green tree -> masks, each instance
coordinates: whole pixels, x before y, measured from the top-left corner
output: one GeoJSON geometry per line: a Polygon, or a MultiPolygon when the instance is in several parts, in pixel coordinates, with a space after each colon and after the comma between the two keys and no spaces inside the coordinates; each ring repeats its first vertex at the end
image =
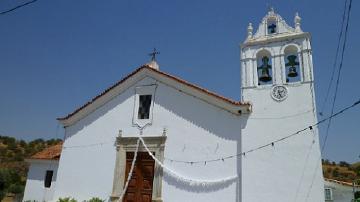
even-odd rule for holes
{"type": "Polygon", "coordinates": [[[24,185],[18,184],[11,184],[8,189],[7,191],[10,193],[16,194],[20,194],[24,192],[24,187],[25,189],[24,185]]]}
{"type": "Polygon", "coordinates": [[[340,161],[339,164],[341,167],[350,167],[350,164],[345,161],[340,161]]]}

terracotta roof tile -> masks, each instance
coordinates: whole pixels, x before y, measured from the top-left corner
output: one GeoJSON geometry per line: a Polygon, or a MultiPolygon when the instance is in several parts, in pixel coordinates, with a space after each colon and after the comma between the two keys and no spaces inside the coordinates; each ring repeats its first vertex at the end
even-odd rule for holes
{"type": "Polygon", "coordinates": [[[155,69],[147,65],[143,65],[113,85],[95,97],[90,101],[80,107],[71,113],[64,117],[58,118],[56,119],[59,120],[66,120],[97,100],[98,99],[119,85],[120,85],[128,79],[143,69],[147,69],[151,71],[155,72],[183,84],[190,87],[203,92],[209,95],[217,98],[229,103],[233,105],[241,106],[242,105],[250,105],[252,104],[246,102],[246,103],[235,101],[220,95],[188,82],[179,78],[163,72],[155,69]]]}
{"type": "Polygon", "coordinates": [[[47,148],[37,153],[30,157],[30,159],[48,160],[59,160],[61,154],[62,148],[62,144],[63,144],[62,142],[58,144],[47,148]]]}
{"type": "MultiPolygon", "coordinates": [[[[341,181],[333,179],[325,178],[325,181],[331,182],[347,186],[352,186],[354,185],[350,182],[341,181]]],[[[360,185],[355,185],[355,186],[360,188],[360,185]]]]}

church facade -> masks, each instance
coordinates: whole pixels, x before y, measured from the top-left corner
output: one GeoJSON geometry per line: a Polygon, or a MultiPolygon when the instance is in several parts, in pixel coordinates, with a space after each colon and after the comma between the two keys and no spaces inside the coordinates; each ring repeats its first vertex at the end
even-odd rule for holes
{"type": "Polygon", "coordinates": [[[59,120],[65,128],[65,138],[59,160],[31,160],[30,173],[39,173],[34,177],[28,176],[24,200],[55,201],[59,198],[72,197],[80,201],[96,197],[109,201],[175,202],[192,201],[226,201],[243,202],[264,201],[275,202],[302,201],[315,202],[324,201],[324,185],[321,168],[321,156],[317,127],[310,127],[317,122],[315,103],[313,66],[310,39],[310,34],[301,30],[301,18],[296,14],[293,27],[289,26],[278,14],[271,9],[261,22],[255,34],[250,23],[247,38],[241,45],[241,101],[234,101],[216,94],[161,71],[155,60],[139,68],[80,108],[59,120]],[[49,164],[56,180],[48,187],[36,182],[44,180],[41,173],[49,171],[49,164]],[[34,189],[39,190],[43,189],[47,196],[30,194],[34,189]]]}

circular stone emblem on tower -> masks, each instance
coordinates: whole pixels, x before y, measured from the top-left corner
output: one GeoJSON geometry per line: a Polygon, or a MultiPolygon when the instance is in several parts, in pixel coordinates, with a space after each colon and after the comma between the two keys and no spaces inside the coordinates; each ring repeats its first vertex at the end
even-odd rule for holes
{"type": "Polygon", "coordinates": [[[271,96],[274,100],[278,101],[282,101],[286,99],[288,95],[288,91],[286,87],[281,85],[276,85],[278,86],[274,86],[271,91],[271,96]]]}

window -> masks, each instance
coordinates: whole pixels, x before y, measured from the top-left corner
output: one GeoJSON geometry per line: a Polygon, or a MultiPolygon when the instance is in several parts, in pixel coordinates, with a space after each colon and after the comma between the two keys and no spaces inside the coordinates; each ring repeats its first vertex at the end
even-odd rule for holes
{"type": "Polygon", "coordinates": [[[138,119],[149,119],[152,95],[139,95],[139,104],[138,115],[138,119]]]}
{"type": "Polygon", "coordinates": [[[326,201],[330,200],[334,200],[332,198],[332,189],[330,188],[325,188],[325,193],[324,191],[325,195],[325,199],[326,201]]]}
{"type": "MultiPolygon", "coordinates": [[[[133,114],[133,126],[138,126],[136,127],[142,128],[146,126],[147,125],[151,125],[153,121],[153,114],[154,102],[156,98],[155,96],[157,85],[158,84],[152,84],[144,85],[143,83],[143,85],[135,87],[134,103],[133,114]]],[[[154,81],[150,81],[148,82],[152,82],[154,81]]]]}
{"type": "Polygon", "coordinates": [[[276,19],[269,19],[267,22],[267,33],[269,34],[273,34],[277,33],[277,30],[276,19]]]}
{"type": "Polygon", "coordinates": [[[46,173],[45,178],[44,185],[46,188],[50,188],[51,186],[53,174],[53,171],[51,170],[47,170],[46,173]]]}
{"type": "Polygon", "coordinates": [[[257,55],[257,67],[258,81],[258,85],[272,84],[272,63],[271,56],[269,52],[265,50],[261,50],[257,55]]]}
{"type": "Polygon", "coordinates": [[[289,46],[285,49],[284,54],[285,69],[286,77],[286,82],[288,83],[301,81],[300,70],[300,64],[298,55],[298,51],[296,47],[294,46],[289,46]]]}

